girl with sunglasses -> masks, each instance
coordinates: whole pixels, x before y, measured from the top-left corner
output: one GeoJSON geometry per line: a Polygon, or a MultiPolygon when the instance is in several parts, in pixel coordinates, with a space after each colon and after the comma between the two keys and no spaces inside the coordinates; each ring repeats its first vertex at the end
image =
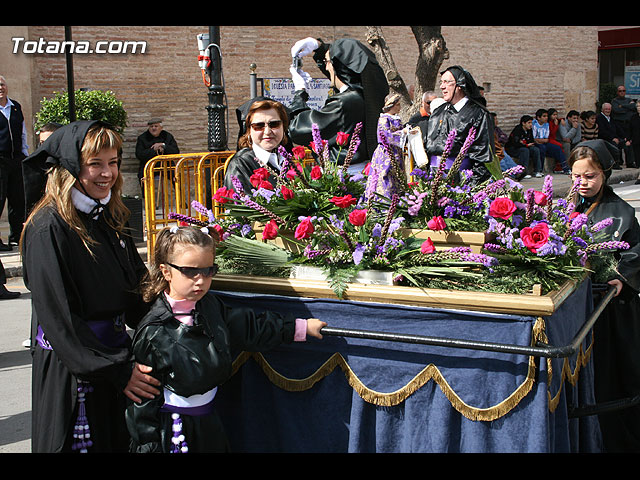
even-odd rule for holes
{"type": "Polygon", "coordinates": [[[132,449],[136,453],[156,452],[169,453],[224,452],[229,450],[226,435],[215,408],[216,388],[231,376],[232,350],[263,351],[285,342],[304,341],[308,334],[322,339],[320,330],[327,324],[317,319],[302,319],[284,318],[276,313],[268,311],[257,314],[252,309],[230,308],[209,291],[213,277],[217,270],[215,263],[215,250],[218,237],[214,229],[190,227],[166,227],[158,235],[151,268],[142,289],[145,300],[153,302],[150,311],[137,328],[133,340],[133,352],[138,361],[151,367],[164,388],[164,394],[139,404],[133,403],[127,408],[126,420],[133,440],[132,449]]]}
{"type": "Polygon", "coordinates": [[[225,174],[224,184],[226,188],[235,190],[231,179],[233,175],[238,178],[243,186],[244,193],[250,194],[252,190],[258,188],[257,184],[252,183],[251,178],[255,170],[263,168],[269,172],[269,177],[265,179],[274,187],[276,182],[275,178],[279,175],[282,161],[278,153],[279,145],[287,145],[288,114],[285,107],[279,102],[268,99],[263,99],[255,102],[251,105],[245,119],[246,130],[238,142],[239,149],[229,161],[225,174]]]}

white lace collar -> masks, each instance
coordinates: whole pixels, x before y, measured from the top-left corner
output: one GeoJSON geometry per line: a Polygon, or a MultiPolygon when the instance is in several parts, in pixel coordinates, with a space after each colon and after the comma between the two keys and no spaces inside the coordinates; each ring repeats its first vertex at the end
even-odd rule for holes
{"type": "Polygon", "coordinates": [[[96,202],[99,202],[102,206],[97,212],[97,214],[92,218],[96,219],[100,213],[108,203],[111,197],[111,190],[108,194],[104,199],[97,200],[90,197],[85,194],[76,188],[74,186],[71,190],[71,194],[72,202],[76,209],[84,213],[88,214],[95,210],[96,202]]]}

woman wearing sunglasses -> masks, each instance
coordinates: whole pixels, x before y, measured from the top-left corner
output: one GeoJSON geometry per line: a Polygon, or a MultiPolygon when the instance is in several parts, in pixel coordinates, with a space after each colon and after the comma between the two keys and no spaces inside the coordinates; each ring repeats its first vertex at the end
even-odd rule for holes
{"type": "Polygon", "coordinates": [[[288,115],[284,105],[274,100],[266,99],[253,102],[246,116],[246,131],[238,142],[239,149],[230,160],[226,170],[224,184],[226,188],[235,190],[231,180],[232,176],[238,177],[246,194],[250,194],[252,190],[260,187],[259,183],[251,178],[256,170],[262,168],[266,169],[270,175],[266,180],[275,188],[275,178],[279,174],[282,160],[278,153],[279,146],[288,144],[286,132],[289,126],[288,115]]]}
{"type": "Polygon", "coordinates": [[[268,311],[257,313],[251,308],[230,308],[209,291],[213,277],[216,273],[215,254],[217,235],[215,229],[188,227],[166,227],[158,234],[153,259],[148,278],[143,285],[144,299],[153,303],[147,316],[140,323],[133,338],[133,351],[137,361],[151,366],[164,387],[164,394],[139,404],[133,402],[127,409],[127,423],[133,440],[132,451],[139,453],[196,453],[228,451],[227,437],[215,408],[215,397],[219,386],[231,376],[233,356],[230,351],[264,351],[285,342],[304,341],[308,334],[322,339],[320,330],[327,324],[317,319],[296,319],[268,311]]]}
{"type": "Polygon", "coordinates": [[[130,441],[125,422],[126,397],[138,402],[145,396],[159,395],[161,391],[144,382],[159,383],[147,374],[141,383],[133,385],[141,371],[133,363],[130,338],[125,327],[134,328],[149,309],[136,289],[147,271],[127,227],[129,212],[121,201],[122,177],[119,172],[122,138],[113,129],[99,121],[80,121],[58,128],[23,164],[27,206],[34,206],[26,222],[21,241],[24,280],[32,295],[31,351],[32,355],[32,452],[127,452],[130,441]]]}

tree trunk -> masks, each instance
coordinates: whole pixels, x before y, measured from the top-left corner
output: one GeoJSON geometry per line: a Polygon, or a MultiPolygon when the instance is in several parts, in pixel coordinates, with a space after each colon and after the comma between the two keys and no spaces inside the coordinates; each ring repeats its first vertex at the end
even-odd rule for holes
{"type": "Polygon", "coordinates": [[[401,116],[404,121],[419,110],[423,92],[435,89],[435,83],[439,73],[439,69],[443,61],[449,57],[449,53],[446,47],[446,43],[441,34],[441,26],[410,26],[418,44],[419,52],[416,67],[414,93],[413,99],[411,99],[407,86],[397,70],[390,50],[385,40],[381,26],[366,26],[366,38],[386,76],[391,92],[398,93],[401,97],[401,116]]]}

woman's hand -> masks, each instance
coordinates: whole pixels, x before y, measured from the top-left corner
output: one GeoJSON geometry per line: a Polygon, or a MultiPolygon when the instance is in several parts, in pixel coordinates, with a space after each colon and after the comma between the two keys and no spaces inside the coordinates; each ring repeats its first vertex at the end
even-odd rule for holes
{"type": "Polygon", "coordinates": [[[160,394],[160,390],[154,387],[160,387],[161,385],[160,381],[148,374],[152,371],[151,367],[139,364],[136,361],[131,376],[124,390],[124,393],[128,398],[137,403],[142,403],[142,398],[151,399],[160,394]]]}
{"type": "Polygon", "coordinates": [[[615,296],[618,296],[620,293],[622,289],[623,285],[622,281],[618,280],[619,279],[616,279],[608,281],[608,284],[616,287],[616,292],[615,296]]]}

